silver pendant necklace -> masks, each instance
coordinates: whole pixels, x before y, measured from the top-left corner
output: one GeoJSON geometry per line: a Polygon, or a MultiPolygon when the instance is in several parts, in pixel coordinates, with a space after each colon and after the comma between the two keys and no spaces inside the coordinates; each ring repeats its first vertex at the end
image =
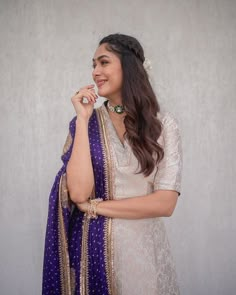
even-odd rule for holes
{"type": "Polygon", "coordinates": [[[124,106],[120,105],[118,105],[114,106],[114,107],[110,105],[109,100],[107,103],[107,106],[111,112],[116,112],[114,113],[120,114],[124,113],[124,106]]]}

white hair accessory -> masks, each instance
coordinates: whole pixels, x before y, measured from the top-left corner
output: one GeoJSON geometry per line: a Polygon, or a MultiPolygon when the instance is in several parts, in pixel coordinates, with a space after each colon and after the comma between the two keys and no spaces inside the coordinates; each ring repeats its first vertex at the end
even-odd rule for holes
{"type": "Polygon", "coordinates": [[[151,63],[149,59],[145,58],[143,65],[146,71],[149,73],[152,68],[151,63]]]}

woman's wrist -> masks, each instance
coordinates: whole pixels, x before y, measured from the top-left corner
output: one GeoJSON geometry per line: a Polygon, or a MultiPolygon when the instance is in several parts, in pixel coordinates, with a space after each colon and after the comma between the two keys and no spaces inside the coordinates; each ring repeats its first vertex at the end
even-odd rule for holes
{"type": "Polygon", "coordinates": [[[77,114],[76,124],[80,124],[79,125],[83,124],[88,125],[89,119],[90,118],[84,118],[81,116],[77,114]]]}
{"type": "Polygon", "coordinates": [[[99,203],[103,201],[103,199],[99,198],[95,199],[93,199],[89,201],[86,209],[86,215],[88,219],[96,219],[97,217],[97,208],[99,204],[99,203]]]}

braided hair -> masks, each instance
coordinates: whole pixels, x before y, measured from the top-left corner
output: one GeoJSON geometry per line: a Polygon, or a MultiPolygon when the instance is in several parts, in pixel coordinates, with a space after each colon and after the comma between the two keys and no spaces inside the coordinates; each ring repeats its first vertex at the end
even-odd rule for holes
{"type": "Polygon", "coordinates": [[[106,49],[115,53],[120,58],[123,73],[122,94],[122,103],[126,111],[124,122],[126,129],[125,137],[127,138],[135,156],[138,160],[141,169],[136,173],[142,173],[146,176],[150,175],[160,161],[164,156],[164,150],[157,142],[162,130],[162,125],[160,121],[157,117],[157,113],[161,110],[149,80],[148,75],[143,65],[145,60],[144,51],[138,40],[134,37],[122,34],[112,34],[103,38],[99,43],[99,45],[106,44],[106,49]]]}

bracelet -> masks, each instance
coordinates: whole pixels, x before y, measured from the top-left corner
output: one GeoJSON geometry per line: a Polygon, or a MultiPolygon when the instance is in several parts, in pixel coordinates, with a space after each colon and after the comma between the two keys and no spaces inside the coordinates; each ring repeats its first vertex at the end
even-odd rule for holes
{"type": "Polygon", "coordinates": [[[104,200],[100,198],[98,198],[96,199],[89,200],[89,204],[88,209],[86,215],[88,219],[97,219],[98,215],[97,217],[97,207],[98,203],[99,203],[104,200]]]}

